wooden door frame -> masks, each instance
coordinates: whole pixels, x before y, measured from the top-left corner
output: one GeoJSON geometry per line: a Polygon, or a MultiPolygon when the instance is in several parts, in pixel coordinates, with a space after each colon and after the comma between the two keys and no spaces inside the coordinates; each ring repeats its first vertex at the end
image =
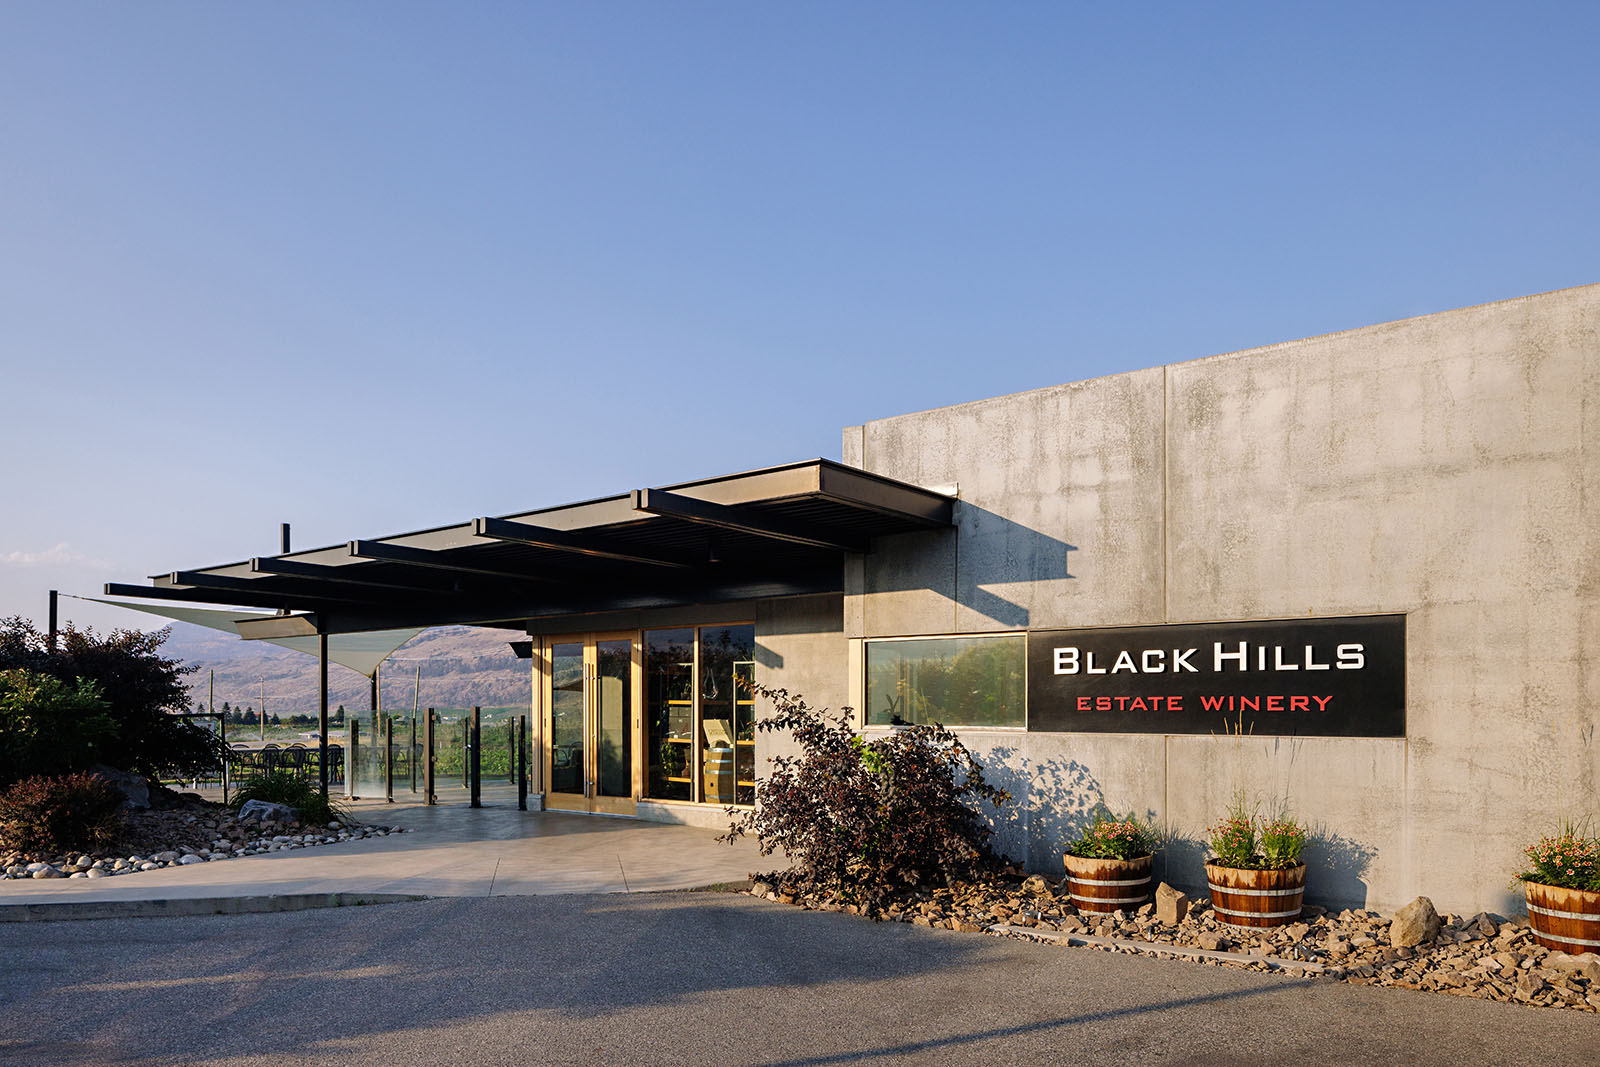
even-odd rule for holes
{"type": "Polygon", "coordinates": [[[643,782],[642,747],[642,647],[640,631],[587,631],[549,635],[539,639],[538,670],[538,692],[540,707],[540,749],[537,760],[546,785],[545,806],[552,810],[619,815],[636,815],[643,782]],[[629,643],[629,709],[633,720],[625,725],[630,737],[630,797],[604,797],[599,794],[599,741],[597,667],[597,643],[624,640],[629,643]],[[553,646],[557,644],[580,644],[583,649],[584,732],[585,750],[582,772],[584,794],[558,793],[548,787],[553,780],[552,714],[553,646]]]}

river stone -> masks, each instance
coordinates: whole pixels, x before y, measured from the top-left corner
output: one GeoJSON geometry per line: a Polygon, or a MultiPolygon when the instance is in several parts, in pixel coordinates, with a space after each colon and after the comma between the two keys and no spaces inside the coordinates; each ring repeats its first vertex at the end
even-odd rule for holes
{"type": "Polygon", "coordinates": [[[1184,921],[1188,912],[1188,899],[1185,893],[1174,888],[1163,881],[1157,889],[1155,896],[1155,914],[1157,921],[1165,925],[1175,926],[1184,921]]]}
{"type": "Polygon", "coordinates": [[[248,800],[240,808],[237,817],[240,822],[261,821],[287,822],[298,818],[298,813],[290,806],[279,803],[256,800],[248,800]]]}
{"type": "Polygon", "coordinates": [[[1430,899],[1420,895],[1394,915],[1390,925],[1390,942],[1399,947],[1410,947],[1435,938],[1441,930],[1442,922],[1430,899]]]}

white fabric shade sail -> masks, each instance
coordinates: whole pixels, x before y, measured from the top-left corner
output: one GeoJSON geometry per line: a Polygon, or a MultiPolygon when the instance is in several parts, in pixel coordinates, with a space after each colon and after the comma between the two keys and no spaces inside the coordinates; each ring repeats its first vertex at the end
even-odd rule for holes
{"type": "MultiPolygon", "coordinates": [[[[423,627],[328,635],[328,659],[371,678],[382,662],[397,649],[422,632],[423,627]]],[[[240,636],[236,622],[273,617],[272,613],[252,612],[239,609],[219,609],[159,604],[136,604],[113,600],[85,597],[80,599],[181,621],[216,631],[240,636]]],[[[266,642],[314,656],[318,655],[319,637],[311,635],[279,638],[265,638],[266,642]]]]}

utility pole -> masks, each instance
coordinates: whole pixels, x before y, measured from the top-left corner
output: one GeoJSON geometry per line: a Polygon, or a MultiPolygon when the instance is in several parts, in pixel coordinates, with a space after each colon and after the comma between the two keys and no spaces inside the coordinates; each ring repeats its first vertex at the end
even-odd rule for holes
{"type": "Polygon", "coordinates": [[[58,590],[50,589],[48,596],[48,650],[52,655],[57,651],[58,643],[58,590]]]}

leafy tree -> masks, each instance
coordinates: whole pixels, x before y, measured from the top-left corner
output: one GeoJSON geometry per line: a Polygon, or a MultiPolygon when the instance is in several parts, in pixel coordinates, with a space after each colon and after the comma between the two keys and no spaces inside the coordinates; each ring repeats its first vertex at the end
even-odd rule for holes
{"type": "Polygon", "coordinates": [[[117,738],[117,731],[97,683],[80,679],[69,684],[49,675],[25,669],[0,670],[0,784],[12,783],[29,776],[56,776],[90,766],[110,756],[117,738]]]}
{"type": "Polygon", "coordinates": [[[0,621],[0,670],[20,668],[51,676],[71,686],[82,680],[94,683],[106,704],[108,716],[115,726],[115,745],[99,754],[102,762],[147,775],[173,773],[186,776],[216,767],[225,754],[219,737],[196,721],[176,715],[188,711],[188,693],[182,678],[196,669],[160,655],[158,650],[170,633],[170,628],[153,633],[119,629],[103,637],[90,628],[79,630],[70,623],[59,633],[57,650],[51,651],[44,636],[26,618],[14,617],[0,621]]]}

